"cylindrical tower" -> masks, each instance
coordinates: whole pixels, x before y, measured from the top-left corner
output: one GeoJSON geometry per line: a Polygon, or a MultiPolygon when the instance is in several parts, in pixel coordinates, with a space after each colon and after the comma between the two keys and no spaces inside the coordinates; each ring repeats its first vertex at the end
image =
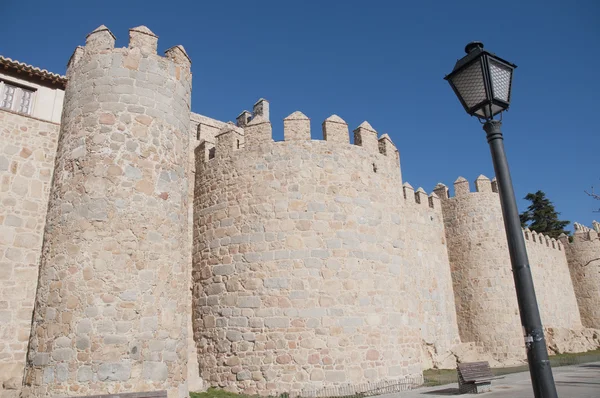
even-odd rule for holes
{"type": "MultiPolygon", "coordinates": [[[[256,115],[244,129],[244,146],[240,146],[242,130],[227,125],[218,136],[214,155],[202,143],[197,149],[196,179],[194,203],[194,252],[193,257],[195,322],[203,380],[210,384],[248,393],[275,394],[284,392],[308,395],[326,389],[328,395],[350,393],[361,384],[386,381],[397,382],[407,376],[421,374],[421,344],[418,275],[419,271],[405,255],[407,224],[402,212],[404,204],[397,152],[388,137],[377,138],[377,132],[366,122],[355,130],[355,146],[348,143],[348,127],[340,117],[332,116],[322,124],[326,141],[311,141],[309,118],[296,111],[284,120],[284,142],[272,142],[270,121],[263,115],[256,115]]],[[[427,208],[427,197],[422,194],[423,206],[427,208]]],[[[428,223],[436,218],[422,216],[428,223]]]]}
{"type": "Polygon", "coordinates": [[[500,203],[497,192],[493,192],[490,180],[481,175],[476,182],[477,192],[470,193],[469,182],[461,176],[454,184],[455,196],[449,198],[447,188],[441,184],[434,190],[442,200],[442,209],[446,231],[460,337],[463,342],[475,342],[499,361],[507,362],[525,359],[525,352],[516,296],[500,203]]]}
{"type": "Polygon", "coordinates": [[[156,54],[157,38],[147,27],[131,28],[129,48],[114,49],[115,38],[106,27],[102,26],[88,35],[85,47],[78,47],[69,63],[67,84],[53,185],[49,204],[38,288],[25,379],[25,396],[85,395],[156,390],[167,390],[169,397],[186,397],[187,329],[185,291],[187,274],[184,250],[187,233],[187,170],[191,80],[190,60],[181,46],[171,47],[162,58],[156,54]]]}
{"type": "Polygon", "coordinates": [[[584,227],[576,223],[575,233],[571,243],[565,235],[560,238],[566,252],[569,268],[575,292],[583,326],[590,328],[600,329],[600,240],[598,232],[584,227]]]}

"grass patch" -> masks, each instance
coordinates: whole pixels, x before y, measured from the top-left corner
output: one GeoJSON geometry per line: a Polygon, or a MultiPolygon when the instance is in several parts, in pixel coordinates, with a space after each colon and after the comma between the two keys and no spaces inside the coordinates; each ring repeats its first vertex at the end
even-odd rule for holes
{"type": "MultiPolygon", "coordinates": [[[[582,353],[568,353],[553,355],[549,357],[550,361],[552,367],[558,367],[600,361],[600,350],[593,350],[582,353]]],[[[456,369],[428,369],[423,371],[424,381],[424,386],[437,386],[447,384],[456,383],[458,378],[456,369]]],[[[496,376],[528,371],[528,364],[518,366],[498,368],[492,368],[491,371],[496,376]]]]}
{"type": "Polygon", "coordinates": [[[554,355],[550,356],[550,361],[552,366],[563,366],[573,364],[592,362],[600,361],[600,349],[598,349],[582,353],[566,353],[554,355]]]}
{"type": "Polygon", "coordinates": [[[190,397],[193,398],[251,398],[252,396],[225,391],[226,390],[211,387],[205,392],[190,392],[190,397]]]}

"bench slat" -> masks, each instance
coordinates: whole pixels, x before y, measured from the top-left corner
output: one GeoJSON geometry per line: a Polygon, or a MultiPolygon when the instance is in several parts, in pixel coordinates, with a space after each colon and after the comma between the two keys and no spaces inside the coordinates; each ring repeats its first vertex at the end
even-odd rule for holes
{"type": "Polygon", "coordinates": [[[486,382],[491,381],[494,377],[489,366],[489,362],[474,362],[472,363],[462,363],[457,366],[460,379],[464,382],[471,383],[486,382]]]}

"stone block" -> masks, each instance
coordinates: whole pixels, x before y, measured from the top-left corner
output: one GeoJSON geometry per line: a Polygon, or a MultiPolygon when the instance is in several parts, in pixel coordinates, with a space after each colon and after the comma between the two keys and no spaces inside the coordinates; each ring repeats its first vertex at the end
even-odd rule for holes
{"type": "Polygon", "coordinates": [[[257,308],[261,306],[261,298],[257,296],[242,296],[237,298],[237,306],[241,308],[257,308]]]}
{"type": "Polygon", "coordinates": [[[80,366],[78,370],[77,371],[77,381],[80,382],[89,382],[93,380],[93,372],[91,366],[80,366]]]}
{"type": "Polygon", "coordinates": [[[325,373],[325,380],[329,382],[335,383],[339,383],[347,381],[346,380],[345,372],[343,371],[339,371],[327,370],[323,373],[325,373]]]}
{"type": "Polygon", "coordinates": [[[266,328],[288,328],[290,322],[289,318],[285,317],[269,317],[264,319],[264,324],[266,328]]]}
{"type": "Polygon", "coordinates": [[[145,380],[157,382],[161,382],[166,380],[168,376],[168,368],[166,364],[162,362],[148,361],[144,361],[143,366],[142,375],[145,380]]]}
{"type": "Polygon", "coordinates": [[[124,362],[109,362],[101,363],[98,367],[97,376],[99,381],[126,381],[130,379],[131,373],[131,364],[127,362],[123,361],[124,362]]]}

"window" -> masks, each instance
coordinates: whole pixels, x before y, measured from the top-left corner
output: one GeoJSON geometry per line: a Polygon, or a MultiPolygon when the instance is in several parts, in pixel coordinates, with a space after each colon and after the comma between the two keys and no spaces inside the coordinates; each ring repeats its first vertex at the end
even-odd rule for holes
{"type": "Polygon", "coordinates": [[[2,81],[0,81],[0,108],[6,109],[25,114],[31,114],[34,90],[18,86],[2,81]]]}

